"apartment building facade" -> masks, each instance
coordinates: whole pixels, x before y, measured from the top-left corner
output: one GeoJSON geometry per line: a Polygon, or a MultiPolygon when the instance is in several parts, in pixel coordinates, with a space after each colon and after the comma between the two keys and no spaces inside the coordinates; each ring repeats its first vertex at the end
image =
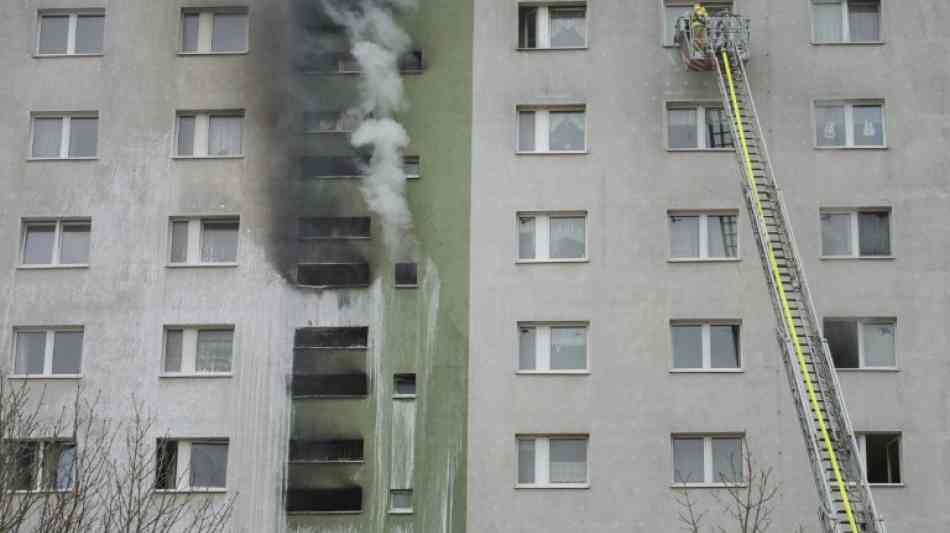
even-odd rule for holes
{"type": "Polygon", "coordinates": [[[403,76],[409,109],[396,117],[408,131],[406,200],[412,213],[412,252],[397,259],[383,247],[384,224],[361,196],[361,175],[333,170],[365,168],[348,141],[352,131],[335,120],[358,102],[360,72],[314,68],[310,61],[336,42],[341,63],[348,61],[344,30],[312,13],[317,2],[277,0],[144,2],[33,0],[4,5],[0,31],[5,82],[0,90],[0,167],[4,188],[0,233],[9,247],[1,256],[3,380],[45,394],[51,409],[70,399],[77,388],[103,395],[102,414],[122,420],[135,398],[154,419],[154,445],[177,455],[178,479],[156,472],[161,490],[235,499],[231,531],[462,531],[464,521],[468,279],[468,215],[471,30],[471,2],[426,3],[398,20],[422,54],[403,76]]]}
{"type": "MultiPolygon", "coordinates": [[[[673,45],[672,25],[693,3],[667,0],[510,2],[475,2],[469,409],[468,530],[482,532],[621,531],[679,531],[675,493],[688,486],[712,526],[725,520],[716,499],[744,448],[782,485],[773,520],[775,530],[818,531],[817,497],[776,338],[776,324],[746,209],[715,73],[686,72],[673,45]]],[[[950,185],[944,151],[946,62],[932,61],[933,49],[946,43],[949,12],[943,4],[844,0],[755,1],[707,2],[711,12],[728,7],[752,20],[750,83],[807,273],[862,450],[877,507],[892,531],[947,530],[950,518],[943,505],[949,481],[947,463],[946,366],[941,355],[947,312],[945,235],[938,231],[950,185]]]]}

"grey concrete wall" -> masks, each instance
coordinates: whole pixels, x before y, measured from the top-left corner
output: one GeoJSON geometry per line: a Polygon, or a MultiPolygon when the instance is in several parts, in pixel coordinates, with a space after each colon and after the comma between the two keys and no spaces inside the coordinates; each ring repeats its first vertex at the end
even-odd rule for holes
{"type": "MultiPolygon", "coordinates": [[[[762,271],[741,197],[735,159],[730,153],[666,152],[665,100],[719,99],[714,74],[685,73],[672,49],[661,48],[661,2],[589,1],[589,49],[576,51],[517,51],[517,3],[479,0],[475,4],[472,226],[471,343],[469,402],[469,530],[478,532],[673,531],[678,527],[673,499],[671,432],[744,432],[759,462],[772,466],[784,489],[776,511],[775,530],[789,531],[801,524],[817,532],[815,490],[775,338],[775,326],[762,271]],[[516,489],[516,433],[590,433],[590,489],[516,489]],[[517,321],[590,320],[590,376],[516,376],[517,321]],[[741,319],[742,374],[671,374],[670,320],[682,318],[741,319]],[[515,264],[515,212],[523,210],[588,210],[588,262],[579,264],[515,264]],[[668,209],[740,209],[740,262],[669,264],[668,209]],[[589,153],[585,155],[515,155],[515,105],[545,103],[587,103],[589,153]]],[[[841,372],[845,396],[857,431],[902,431],[904,486],[873,489],[878,506],[893,531],[946,530],[950,522],[945,506],[950,480],[946,381],[950,370],[942,354],[948,317],[946,211],[950,182],[946,173],[948,50],[950,8],[939,2],[884,3],[884,45],[817,46],[810,44],[810,2],[737,0],[738,11],[752,19],[753,41],[750,77],[778,179],[782,184],[820,316],[897,316],[897,372],[841,372]],[[828,206],[890,206],[894,260],[819,261],[819,208],[828,206]],[[821,98],[885,98],[888,149],[815,151],[811,101],[821,98]]]]}

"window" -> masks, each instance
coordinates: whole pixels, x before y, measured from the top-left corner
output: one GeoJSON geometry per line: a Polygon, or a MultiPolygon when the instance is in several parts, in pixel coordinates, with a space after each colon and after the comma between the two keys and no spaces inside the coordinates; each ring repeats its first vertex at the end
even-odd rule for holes
{"type": "Polygon", "coordinates": [[[393,396],[396,397],[415,398],[416,394],[416,374],[394,374],[394,389],[393,396]]]}
{"type": "Polygon", "coordinates": [[[94,112],[82,112],[78,113],[33,113],[32,121],[31,159],[92,159],[97,156],[98,114],[94,112]]]}
{"type": "Polygon", "coordinates": [[[164,375],[212,375],[219,374],[230,375],[232,367],[234,336],[234,328],[230,326],[184,327],[170,326],[165,329],[163,368],[164,375]]]}
{"type": "Polygon", "coordinates": [[[586,260],[586,213],[519,214],[518,213],[518,261],[523,262],[566,262],[586,260]]]}
{"type": "Polygon", "coordinates": [[[71,12],[58,10],[41,11],[39,15],[37,37],[37,55],[41,56],[86,55],[100,55],[103,51],[103,41],[105,12],[101,9],[91,9],[71,12]]]}
{"type": "Polygon", "coordinates": [[[821,224],[822,256],[828,258],[867,258],[891,256],[890,229],[890,210],[886,208],[874,208],[870,209],[844,210],[822,210],[820,214],[821,224]]]}
{"type": "Polygon", "coordinates": [[[547,324],[521,323],[518,327],[519,336],[518,371],[525,373],[544,373],[548,372],[561,373],[586,373],[588,366],[587,347],[588,341],[586,324],[557,323],[547,324]]]}
{"type": "Polygon", "coordinates": [[[688,150],[733,149],[733,143],[729,116],[719,104],[667,103],[668,129],[668,150],[688,150]]]}
{"type": "Polygon", "coordinates": [[[31,220],[23,222],[23,233],[21,251],[21,267],[75,266],[87,266],[89,258],[91,223],[90,219],[52,219],[48,220],[31,220]]]}
{"type": "Polygon", "coordinates": [[[396,287],[407,288],[418,287],[418,270],[417,263],[413,262],[400,262],[394,264],[394,279],[396,287]]]}
{"type": "Polygon", "coordinates": [[[51,440],[4,440],[2,446],[6,449],[4,456],[10,461],[6,465],[10,470],[5,477],[5,489],[16,491],[65,491],[73,488],[75,472],[76,446],[73,441],[51,440]]]}
{"type": "Polygon", "coordinates": [[[518,107],[518,153],[582,153],[587,151],[586,136],[586,108],[582,106],[563,106],[544,108],[526,107],[518,107]]]}
{"type": "Polygon", "coordinates": [[[863,369],[873,369],[877,368],[892,369],[896,368],[896,347],[895,340],[896,320],[887,318],[846,319],[836,318],[825,318],[824,323],[824,332],[836,368],[863,369]]]}
{"type": "Polygon", "coordinates": [[[212,9],[182,9],[182,15],[180,53],[187,54],[223,54],[248,52],[248,14],[246,8],[214,8],[212,9]]]}
{"type": "Polygon", "coordinates": [[[571,5],[524,5],[519,7],[519,49],[560,49],[583,48],[587,46],[587,12],[585,4],[571,5]]]}
{"type": "Polygon", "coordinates": [[[517,436],[517,487],[548,487],[585,488],[589,485],[588,474],[588,436],[551,435],[553,436],[517,436]]]}
{"type": "Polygon", "coordinates": [[[816,145],[821,148],[880,148],[886,145],[883,105],[882,101],[856,101],[852,102],[817,102],[815,107],[816,125],[816,145]]]}
{"type": "Polygon", "coordinates": [[[83,327],[53,328],[40,328],[24,327],[15,329],[15,346],[14,375],[18,377],[79,377],[81,370],[83,339],[83,327]]]}
{"type": "Polygon", "coordinates": [[[740,368],[740,327],[738,323],[722,322],[697,322],[675,321],[672,325],[673,370],[734,370],[740,368]]]}
{"type": "MultiPolygon", "coordinates": [[[[688,16],[692,11],[694,2],[691,0],[665,0],[664,10],[663,46],[674,46],[674,42],[676,21],[683,16],[688,16]]],[[[724,2],[703,2],[704,7],[711,16],[715,16],[724,12],[730,12],[732,5],[732,1],[724,2]]]]}
{"type": "Polygon", "coordinates": [[[673,453],[673,479],[675,484],[690,485],[740,483],[745,480],[743,461],[743,437],[739,435],[706,436],[698,435],[684,435],[672,437],[673,453]]]}
{"type": "Polygon", "coordinates": [[[814,23],[814,42],[820,44],[843,43],[873,43],[881,41],[881,7],[880,0],[812,0],[814,23]]]}
{"type": "Polygon", "coordinates": [[[421,160],[419,156],[404,156],[404,169],[407,179],[417,179],[421,177],[421,160]]]}
{"type": "Polygon", "coordinates": [[[226,217],[222,218],[213,218],[193,218],[189,219],[173,218],[170,224],[170,252],[169,265],[174,266],[217,265],[234,265],[237,260],[239,218],[226,217]]]}
{"type": "Polygon", "coordinates": [[[412,501],[413,493],[413,489],[390,489],[390,512],[395,513],[411,513],[413,510],[413,505],[412,501]]]}
{"type": "Polygon", "coordinates": [[[674,260],[717,260],[738,258],[738,244],[737,211],[720,213],[689,213],[673,212],[669,213],[670,229],[670,257],[674,260]]]}
{"type": "Polygon", "coordinates": [[[179,440],[161,439],[157,441],[156,474],[156,489],[175,491],[204,490],[221,490],[226,489],[228,453],[228,440],[224,439],[179,440]]]}
{"type": "Polygon", "coordinates": [[[242,135],[243,111],[233,111],[195,112],[187,111],[179,112],[177,116],[177,133],[176,156],[182,158],[221,157],[242,157],[242,135]]]}
{"type": "Polygon", "coordinates": [[[901,469],[901,433],[875,433],[858,433],[856,437],[867,476],[867,482],[871,484],[902,484],[901,469]]]}

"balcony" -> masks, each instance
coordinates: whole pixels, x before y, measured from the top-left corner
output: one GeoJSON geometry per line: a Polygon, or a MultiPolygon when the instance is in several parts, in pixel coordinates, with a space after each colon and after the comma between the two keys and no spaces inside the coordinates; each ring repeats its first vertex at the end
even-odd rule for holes
{"type": "Polygon", "coordinates": [[[362,488],[358,486],[350,487],[310,489],[287,489],[286,508],[289,513],[354,513],[362,511],[362,488]]]}

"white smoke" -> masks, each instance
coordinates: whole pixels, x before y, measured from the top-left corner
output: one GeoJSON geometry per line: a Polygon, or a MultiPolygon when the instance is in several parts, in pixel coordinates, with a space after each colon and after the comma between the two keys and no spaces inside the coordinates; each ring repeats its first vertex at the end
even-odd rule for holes
{"type": "Polygon", "coordinates": [[[372,154],[367,174],[363,179],[361,190],[371,211],[380,218],[385,246],[394,260],[407,260],[414,251],[412,216],[405,196],[406,175],[403,164],[403,151],[410,141],[404,128],[392,118],[394,114],[407,109],[399,65],[401,58],[410,50],[411,38],[396,22],[396,16],[416,8],[416,0],[321,0],[325,10],[332,20],[346,29],[352,54],[361,67],[360,99],[358,113],[362,120],[350,140],[355,147],[372,149],[372,154]]]}

